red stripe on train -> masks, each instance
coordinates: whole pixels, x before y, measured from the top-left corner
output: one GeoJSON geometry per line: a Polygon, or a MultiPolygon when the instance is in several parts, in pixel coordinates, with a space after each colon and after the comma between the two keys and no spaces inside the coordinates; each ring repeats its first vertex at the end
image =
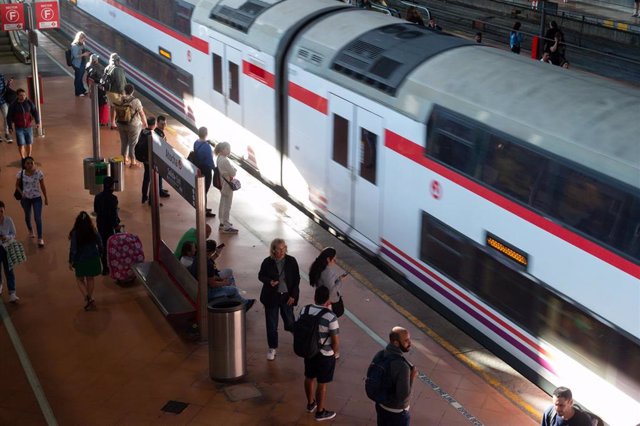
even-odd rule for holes
{"type": "Polygon", "coordinates": [[[289,96],[318,111],[326,115],[328,112],[328,101],[327,99],[308,90],[303,87],[296,84],[292,82],[289,82],[289,96]]]}
{"type": "Polygon", "coordinates": [[[434,161],[427,158],[423,147],[389,130],[385,130],[385,146],[407,158],[439,174],[481,197],[506,210],[574,246],[627,273],[636,278],[640,278],[640,266],[579,235],[508,199],[473,181],[434,161]]]}
{"type": "Polygon", "coordinates": [[[273,89],[275,86],[275,79],[274,74],[269,72],[253,63],[248,62],[243,60],[243,73],[248,76],[249,76],[273,89]]]}
{"type": "Polygon", "coordinates": [[[174,30],[163,25],[152,19],[113,0],[102,0],[106,3],[120,10],[154,28],[170,36],[179,41],[188,45],[197,50],[207,54],[209,53],[209,45],[207,41],[193,36],[188,37],[174,30]]]}

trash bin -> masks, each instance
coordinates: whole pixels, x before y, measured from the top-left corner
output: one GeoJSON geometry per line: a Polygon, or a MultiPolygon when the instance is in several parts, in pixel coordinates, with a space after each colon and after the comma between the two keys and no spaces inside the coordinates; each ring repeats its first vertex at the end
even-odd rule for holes
{"type": "Polygon", "coordinates": [[[124,191],[124,156],[116,156],[109,159],[110,166],[110,176],[114,179],[115,183],[114,187],[114,191],[124,191]]]}
{"type": "Polygon", "coordinates": [[[96,159],[92,157],[88,157],[83,159],[84,186],[85,189],[90,189],[91,182],[96,180],[92,178],[92,174],[95,174],[95,170],[90,168],[89,164],[97,162],[104,161],[102,158],[96,159]]]}
{"type": "Polygon", "coordinates": [[[90,182],[89,188],[90,194],[94,195],[102,191],[102,185],[105,177],[109,176],[109,163],[102,161],[95,162],[91,162],[88,164],[90,173],[90,182]]]}
{"type": "Polygon", "coordinates": [[[208,328],[209,362],[210,376],[212,380],[227,381],[239,379],[246,374],[246,344],[245,311],[244,303],[240,300],[228,298],[220,298],[208,304],[208,328]]]}

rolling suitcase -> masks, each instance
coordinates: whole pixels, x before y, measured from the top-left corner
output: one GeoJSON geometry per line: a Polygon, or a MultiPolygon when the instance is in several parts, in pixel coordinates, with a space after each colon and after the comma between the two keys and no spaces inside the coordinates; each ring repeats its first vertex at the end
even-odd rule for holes
{"type": "Polygon", "coordinates": [[[144,261],[144,253],[141,241],[138,236],[130,233],[117,233],[108,238],[107,245],[107,261],[111,278],[117,281],[126,282],[133,280],[135,276],[131,268],[133,265],[144,261]]]}
{"type": "Polygon", "coordinates": [[[99,106],[99,124],[102,126],[108,126],[110,123],[110,112],[108,103],[105,103],[99,106]]]}

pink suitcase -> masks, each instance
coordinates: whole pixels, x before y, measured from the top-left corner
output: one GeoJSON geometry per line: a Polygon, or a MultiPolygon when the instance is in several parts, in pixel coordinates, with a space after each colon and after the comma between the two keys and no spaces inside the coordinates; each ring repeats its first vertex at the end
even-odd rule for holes
{"type": "Polygon", "coordinates": [[[144,261],[144,253],[142,244],[138,236],[130,233],[118,233],[108,238],[107,245],[107,260],[111,278],[115,280],[124,282],[133,280],[135,276],[131,268],[134,264],[139,263],[144,261]]]}

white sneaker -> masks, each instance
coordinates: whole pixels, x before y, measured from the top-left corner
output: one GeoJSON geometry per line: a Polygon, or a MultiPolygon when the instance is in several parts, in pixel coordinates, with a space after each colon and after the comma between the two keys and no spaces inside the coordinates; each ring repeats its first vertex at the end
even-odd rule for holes
{"type": "Polygon", "coordinates": [[[272,361],[275,359],[276,353],[276,349],[270,348],[269,347],[267,354],[267,360],[272,361]]]}
{"type": "Polygon", "coordinates": [[[225,228],[221,230],[222,233],[229,234],[237,234],[239,230],[232,227],[228,227],[230,228],[225,228]]]}
{"type": "Polygon", "coordinates": [[[15,292],[10,294],[9,301],[12,303],[16,303],[19,299],[19,298],[15,293],[15,292]]]}

